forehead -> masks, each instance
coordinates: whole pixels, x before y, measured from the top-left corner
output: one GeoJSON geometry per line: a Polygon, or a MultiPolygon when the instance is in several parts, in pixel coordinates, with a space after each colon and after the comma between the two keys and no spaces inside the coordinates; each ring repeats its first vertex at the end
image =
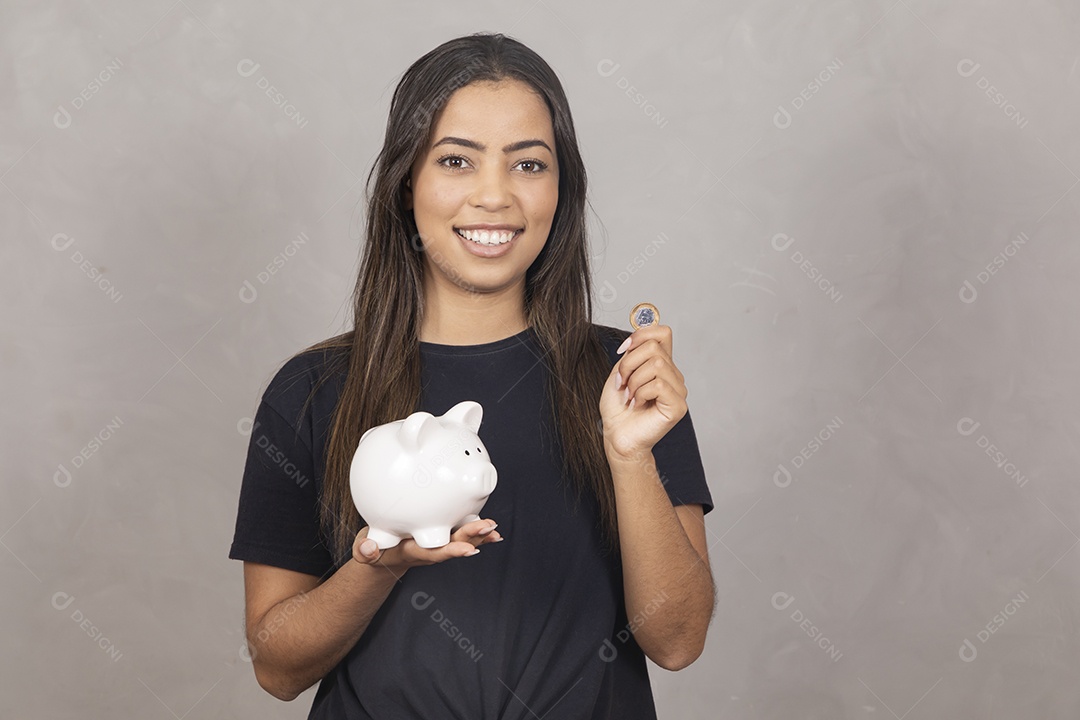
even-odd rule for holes
{"type": "Polygon", "coordinates": [[[437,116],[433,129],[436,140],[447,134],[482,141],[485,136],[498,138],[517,139],[525,137],[538,137],[548,140],[553,147],[553,130],[549,111],[542,97],[528,85],[520,81],[508,79],[497,83],[477,82],[465,86],[455,91],[437,116]]]}

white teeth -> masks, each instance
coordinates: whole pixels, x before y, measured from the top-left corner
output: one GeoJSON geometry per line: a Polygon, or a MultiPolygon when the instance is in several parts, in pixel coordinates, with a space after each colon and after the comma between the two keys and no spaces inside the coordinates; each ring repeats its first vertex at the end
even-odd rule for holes
{"type": "Polygon", "coordinates": [[[475,231],[458,229],[456,233],[469,240],[481,244],[491,246],[504,244],[514,238],[515,232],[507,231],[485,231],[487,230],[475,231]]]}

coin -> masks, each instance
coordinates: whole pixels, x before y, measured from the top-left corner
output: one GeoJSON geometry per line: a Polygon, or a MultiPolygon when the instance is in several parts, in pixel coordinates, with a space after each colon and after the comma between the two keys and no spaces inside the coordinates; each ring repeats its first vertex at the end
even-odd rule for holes
{"type": "Polygon", "coordinates": [[[630,323],[636,329],[660,323],[660,319],[659,312],[656,306],[650,303],[643,302],[638,304],[631,310],[630,317],[630,323]]]}

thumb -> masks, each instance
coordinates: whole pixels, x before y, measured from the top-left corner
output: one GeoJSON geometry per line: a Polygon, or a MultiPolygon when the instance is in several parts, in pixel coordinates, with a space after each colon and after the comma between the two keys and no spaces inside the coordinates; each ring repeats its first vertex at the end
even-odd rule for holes
{"type": "Polygon", "coordinates": [[[373,560],[377,559],[380,552],[377,543],[369,538],[367,538],[360,544],[360,551],[363,556],[373,560]]]}
{"type": "Polygon", "coordinates": [[[364,561],[373,562],[377,560],[381,554],[377,542],[368,537],[369,526],[364,526],[358,533],[356,542],[354,544],[354,558],[359,562],[364,561]]]}

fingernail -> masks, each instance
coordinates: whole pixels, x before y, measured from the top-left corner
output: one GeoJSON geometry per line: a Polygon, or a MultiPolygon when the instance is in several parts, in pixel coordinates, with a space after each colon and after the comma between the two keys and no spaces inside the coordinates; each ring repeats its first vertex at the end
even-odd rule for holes
{"type": "Polygon", "coordinates": [[[616,377],[616,388],[618,389],[622,387],[622,379],[621,372],[617,370],[616,377]]]}
{"type": "Polygon", "coordinates": [[[477,548],[475,548],[470,552],[465,554],[464,557],[472,556],[477,554],[481,551],[477,548]]]}
{"type": "Polygon", "coordinates": [[[367,556],[372,556],[376,553],[377,549],[377,544],[373,541],[367,540],[361,544],[361,553],[367,556]]]}
{"type": "Polygon", "coordinates": [[[617,354],[621,354],[628,349],[631,343],[632,338],[629,335],[623,342],[617,350],[617,354]]]}
{"type": "Polygon", "coordinates": [[[628,403],[630,400],[629,390],[627,386],[624,390],[624,404],[628,403]]]}
{"type": "Polygon", "coordinates": [[[501,537],[494,541],[492,542],[501,542],[505,540],[505,537],[502,537],[501,535],[501,537]]]}

